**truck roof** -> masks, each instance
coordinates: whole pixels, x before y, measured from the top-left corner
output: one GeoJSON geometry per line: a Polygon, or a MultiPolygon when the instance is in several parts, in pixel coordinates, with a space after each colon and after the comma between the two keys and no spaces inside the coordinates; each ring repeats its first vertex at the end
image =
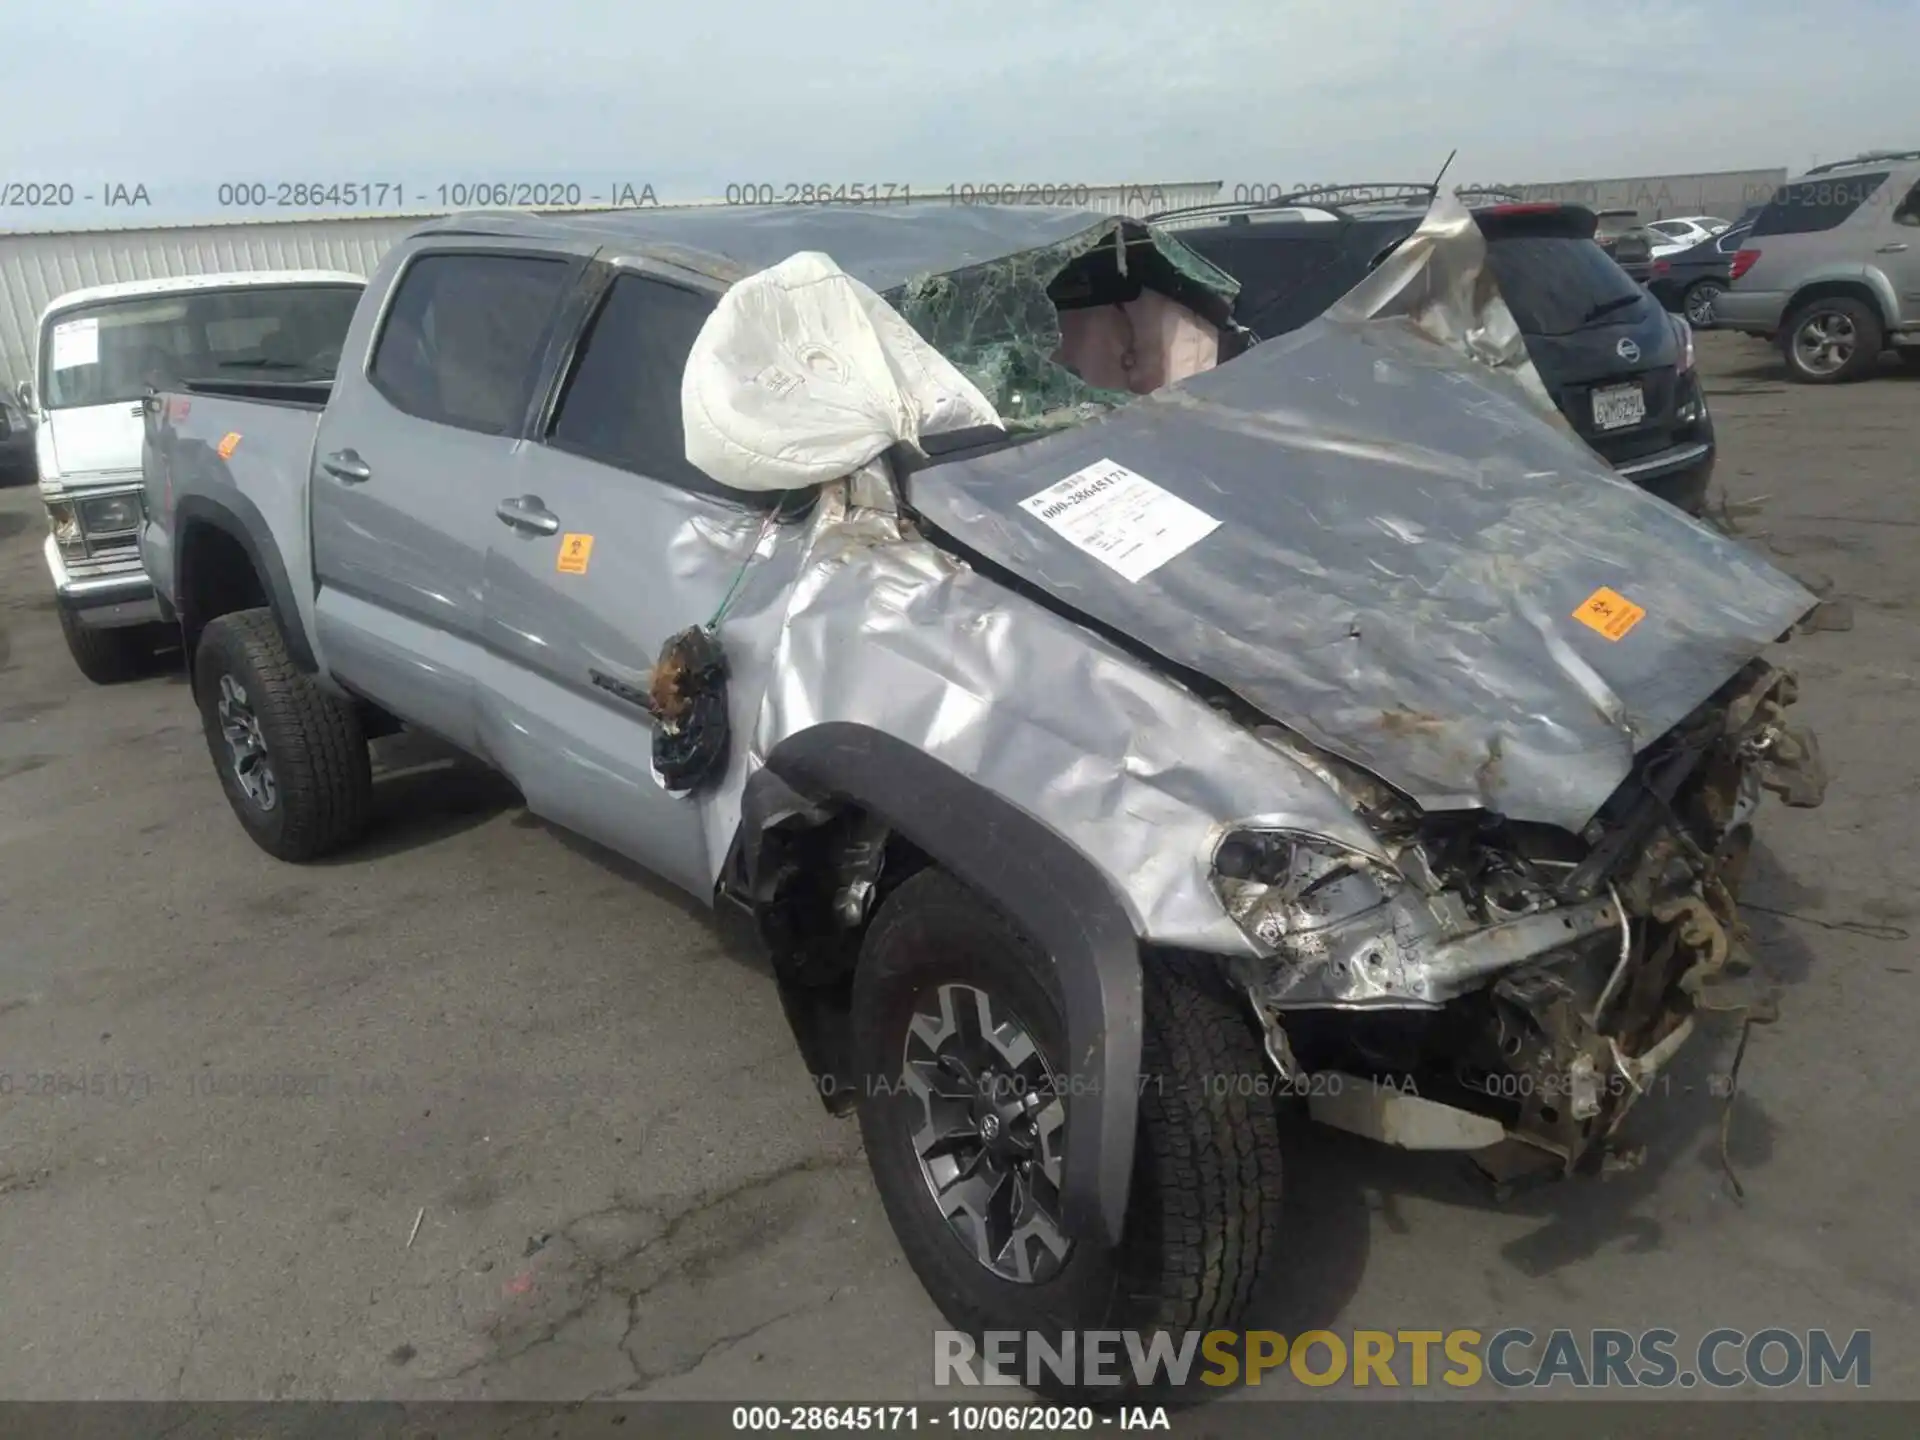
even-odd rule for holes
{"type": "Polygon", "coordinates": [[[115,299],[199,290],[298,284],[348,284],[365,286],[366,277],[348,272],[324,270],[254,270],[184,276],[162,277],[97,285],[65,292],[51,300],[41,312],[40,322],[43,326],[48,316],[73,307],[115,299]]]}
{"type": "Polygon", "coordinates": [[[945,274],[1062,243],[1122,223],[1125,217],[1084,209],[1037,205],[978,205],[916,200],[867,204],[645,208],[583,213],[469,212],[430,222],[413,232],[414,236],[488,235],[607,250],[631,258],[652,258],[729,282],[774,265],[799,251],[824,251],[844,270],[877,291],[890,290],[917,276],[945,274]]]}

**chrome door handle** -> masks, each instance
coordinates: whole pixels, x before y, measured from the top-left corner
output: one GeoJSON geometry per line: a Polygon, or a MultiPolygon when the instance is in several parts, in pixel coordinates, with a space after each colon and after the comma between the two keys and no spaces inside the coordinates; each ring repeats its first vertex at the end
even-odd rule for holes
{"type": "Polygon", "coordinates": [[[1899,253],[1907,251],[1909,247],[1908,242],[1891,242],[1878,248],[1877,253],[1899,253]]]}
{"type": "Polygon", "coordinates": [[[512,527],[535,534],[550,535],[557,533],[560,527],[559,517],[547,509],[538,496],[526,495],[502,500],[496,507],[496,517],[512,527]]]}
{"type": "Polygon", "coordinates": [[[342,449],[322,458],[321,467],[329,474],[346,483],[361,483],[371,478],[371,470],[352,449],[342,449]]]}

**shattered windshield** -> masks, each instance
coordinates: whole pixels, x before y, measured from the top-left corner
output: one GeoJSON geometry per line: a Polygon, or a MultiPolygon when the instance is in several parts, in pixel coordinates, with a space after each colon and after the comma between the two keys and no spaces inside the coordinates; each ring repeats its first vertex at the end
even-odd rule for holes
{"type": "Polygon", "coordinates": [[[989,398],[1010,430],[1050,429],[1077,422],[1137,398],[1137,392],[1094,384],[1060,361],[1063,337],[1061,310],[1119,304],[1147,289],[1169,296],[1215,324],[1225,323],[1239,283],[1167,233],[1116,218],[1058,245],[1026,251],[965,270],[917,277],[886,297],[902,316],[989,398]]]}

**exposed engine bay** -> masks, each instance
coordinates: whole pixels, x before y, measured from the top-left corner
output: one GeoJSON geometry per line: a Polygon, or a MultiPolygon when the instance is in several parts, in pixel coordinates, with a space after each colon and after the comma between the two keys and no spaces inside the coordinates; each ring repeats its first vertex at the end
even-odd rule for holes
{"type": "MultiPolygon", "coordinates": [[[[1393,866],[1331,850],[1309,837],[1240,832],[1225,837],[1214,860],[1221,901],[1271,950],[1271,960],[1235,962],[1285,1078],[1332,1071],[1375,1082],[1384,1097],[1406,1094],[1497,1123],[1504,1134],[1462,1120],[1450,1128],[1429,1104],[1424,1138],[1375,1134],[1425,1148],[1478,1148],[1497,1138],[1517,1139],[1559,1158],[1568,1171],[1597,1160],[1600,1146],[1693,1030],[1699,1012],[1765,1006],[1748,983],[1737,897],[1753,838],[1751,816],[1765,790],[1800,808],[1819,805],[1827,782],[1814,738],[1784,723],[1796,693],[1793,675],[1757,658],[1642,756],[1628,780],[1580,835],[1476,812],[1423,816],[1363,777],[1347,777],[1393,856],[1393,866]]],[[[1352,1104],[1321,1107],[1336,1124],[1355,1115],[1352,1104]]]]}

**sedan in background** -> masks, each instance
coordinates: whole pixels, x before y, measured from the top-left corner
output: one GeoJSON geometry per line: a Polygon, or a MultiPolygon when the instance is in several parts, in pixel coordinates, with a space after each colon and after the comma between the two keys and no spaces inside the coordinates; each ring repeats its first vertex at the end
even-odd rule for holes
{"type": "Polygon", "coordinates": [[[1664,250],[1657,248],[1655,254],[1676,253],[1693,247],[1715,237],[1730,228],[1731,222],[1713,216],[1668,217],[1650,222],[1646,228],[1663,237],[1664,250]]]}
{"type": "Polygon", "coordinates": [[[1750,225],[1739,225],[1676,253],[1654,258],[1647,287],[1668,311],[1684,315],[1694,329],[1705,329],[1714,326],[1714,303],[1729,286],[1732,262],[1749,232],[1750,225]]]}

